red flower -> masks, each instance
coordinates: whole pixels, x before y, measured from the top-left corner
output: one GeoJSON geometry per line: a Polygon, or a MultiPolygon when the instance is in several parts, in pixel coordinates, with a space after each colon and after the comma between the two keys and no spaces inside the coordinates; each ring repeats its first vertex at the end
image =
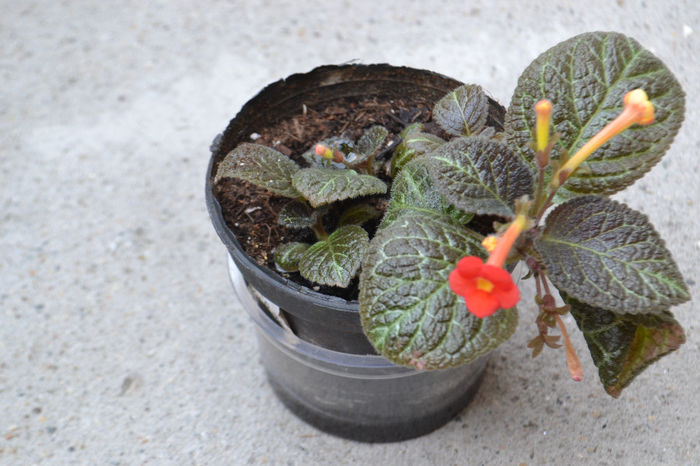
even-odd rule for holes
{"type": "Polygon", "coordinates": [[[519,301],[520,296],[519,291],[508,272],[502,268],[494,265],[486,264],[477,256],[469,256],[461,259],[449,277],[449,283],[452,290],[457,294],[463,296],[468,310],[477,317],[482,318],[490,316],[500,309],[510,309],[519,301]]]}

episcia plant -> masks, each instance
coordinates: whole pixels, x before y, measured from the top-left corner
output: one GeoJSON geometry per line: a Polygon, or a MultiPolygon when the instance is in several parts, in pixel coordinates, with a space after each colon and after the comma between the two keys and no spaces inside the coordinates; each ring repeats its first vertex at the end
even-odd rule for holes
{"type": "Polygon", "coordinates": [[[312,229],[316,239],[315,243],[292,242],[283,244],[275,250],[274,257],[277,266],[285,272],[297,272],[308,281],[321,285],[347,287],[358,272],[362,258],[369,245],[369,236],[361,225],[382,215],[377,209],[368,203],[356,203],[342,212],[334,230],[329,233],[324,226],[324,219],[333,203],[364,196],[387,193],[387,184],[376,175],[386,162],[377,162],[376,158],[388,135],[387,129],[379,125],[368,128],[356,142],[340,137],[334,137],[321,141],[302,155],[310,166],[303,168],[279,151],[259,144],[244,143],[235,148],[222,162],[215,178],[233,177],[245,180],[291,199],[280,211],[278,221],[280,225],[294,229],[312,229]]]}
{"type": "Polygon", "coordinates": [[[645,215],[607,197],[638,180],[660,160],[680,128],[684,113],[684,94],[677,80],[662,62],[633,39],[617,33],[592,32],[576,36],[549,49],[533,61],[521,74],[502,126],[492,124],[489,99],[479,85],[462,85],[437,102],[431,118],[444,130],[439,134],[428,133],[420,123],[405,127],[389,165],[379,170],[373,156],[380,148],[379,138],[365,136],[377,145],[358,144],[360,163],[348,155],[358,151],[337,138],[314,147],[310,168],[301,168],[271,149],[244,144],[227,156],[216,175],[243,178],[294,199],[284,210],[301,225],[315,229],[319,242],[314,245],[283,245],[278,252],[282,263],[288,255],[303,275],[318,283],[347,285],[360,266],[359,295],[360,316],[365,333],[377,352],[394,362],[422,369],[441,369],[468,363],[497,347],[512,335],[518,322],[520,291],[510,272],[519,261],[525,265],[525,277],[535,280],[536,336],[528,343],[535,357],[545,346],[555,348],[563,345],[571,378],[581,380],[583,374],[562,317],[570,312],[585,338],[605,390],[615,398],[646,366],[678,348],[685,340],[683,329],[670,312],[671,306],[690,300],[688,289],[668,249],[645,215]],[[340,222],[330,236],[320,227],[325,205],[339,199],[383,193],[388,187],[373,175],[382,170],[392,177],[390,197],[377,232],[369,242],[360,221],[340,222]],[[492,233],[480,234],[473,219],[494,218],[492,233]]]}

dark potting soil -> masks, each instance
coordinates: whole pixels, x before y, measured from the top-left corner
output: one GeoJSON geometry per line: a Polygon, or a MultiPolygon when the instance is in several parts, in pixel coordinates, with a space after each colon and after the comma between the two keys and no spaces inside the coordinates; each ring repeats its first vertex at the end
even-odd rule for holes
{"type": "MultiPolygon", "coordinates": [[[[387,144],[394,143],[406,125],[416,122],[424,123],[426,130],[447,139],[451,138],[430,120],[433,102],[393,100],[380,102],[375,99],[358,100],[354,98],[348,98],[343,101],[336,101],[324,108],[307,107],[290,119],[284,120],[269,128],[260,128],[251,138],[251,142],[273,147],[291,158],[302,167],[308,165],[300,155],[319,141],[332,136],[341,136],[356,141],[367,127],[378,124],[384,126],[389,132],[387,144]]],[[[277,221],[279,211],[289,200],[244,181],[233,179],[222,179],[216,186],[216,195],[222,207],[224,219],[240,241],[246,253],[261,265],[275,270],[283,276],[317,291],[351,300],[358,297],[357,278],[346,288],[319,286],[307,281],[297,273],[285,273],[276,268],[273,257],[274,249],[281,244],[294,241],[313,243],[315,239],[310,229],[294,230],[280,226],[277,221]]],[[[389,196],[387,195],[337,203],[325,218],[327,231],[335,229],[334,221],[344,209],[357,202],[370,202],[383,213],[389,196]]],[[[376,230],[379,220],[364,225],[371,238],[376,230]]],[[[490,229],[491,221],[485,219],[490,229]]]]}

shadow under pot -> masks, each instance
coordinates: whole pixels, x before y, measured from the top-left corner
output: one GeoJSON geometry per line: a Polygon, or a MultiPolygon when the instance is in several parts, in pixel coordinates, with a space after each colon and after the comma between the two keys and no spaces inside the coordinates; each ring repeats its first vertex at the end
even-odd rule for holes
{"type": "MultiPolygon", "coordinates": [[[[236,221],[224,212],[213,181],[218,165],[228,153],[241,143],[250,141],[251,134],[293,118],[307,108],[317,109],[347,104],[348,99],[372,99],[390,104],[396,100],[409,98],[430,108],[446,93],[460,85],[459,81],[427,71],[386,65],[322,66],[304,74],[296,74],[268,86],[246,104],[212,145],[206,181],[206,202],[214,227],[229,253],[229,273],[238,298],[255,323],[261,356],[270,384],[281,401],[300,418],[329,433],[352,439],[373,442],[399,441],[423,435],[445,424],[463,409],[474,396],[485,370],[487,358],[483,357],[471,364],[446,370],[422,371],[396,365],[376,354],[362,331],[357,302],[322,293],[284,277],[268,267],[260,265],[247,254],[232,228],[236,221]]],[[[504,109],[492,100],[488,123],[500,130],[504,109]]]]}

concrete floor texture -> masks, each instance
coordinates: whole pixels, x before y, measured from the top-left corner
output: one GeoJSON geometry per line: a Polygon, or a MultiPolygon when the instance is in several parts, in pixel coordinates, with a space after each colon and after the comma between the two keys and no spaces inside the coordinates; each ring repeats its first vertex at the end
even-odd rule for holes
{"type": "Polygon", "coordinates": [[[582,357],[585,379],[579,384],[568,379],[563,351],[547,350],[534,361],[525,345],[535,334],[532,291],[526,288],[517,333],[492,356],[484,382],[473,402],[457,418],[429,435],[400,443],[364,444],[330,436],[298,420],[275,397],[260,366],[253,326],[234,295],[226,274],[226,251],[212,228],[202,197],[209,144],[248,99],[271,81],[324,64],[355,61],[427,68],[485,88],[506,106],[521,70],[542,51],[578,32],[613,29],[634,37],[666,62],[688,93],[685,123],[662,163],[627,190],[615,196],[648,215],[674,255],[695,299],[700,295],[697,274],[700,255],[698,160],[700,5],[697,1],[630,0],[562,1],[252,1],[0,1],[0,424],[0,464],[235,464],[305,465],[310,464],[444,465],[473,464],[700,464],[700,318],[692,301],[673,310],[687,332],[687,344],[640,375],[617,401],[604,393],[580,332],[572,332],[573,343],[582,357]]]}

